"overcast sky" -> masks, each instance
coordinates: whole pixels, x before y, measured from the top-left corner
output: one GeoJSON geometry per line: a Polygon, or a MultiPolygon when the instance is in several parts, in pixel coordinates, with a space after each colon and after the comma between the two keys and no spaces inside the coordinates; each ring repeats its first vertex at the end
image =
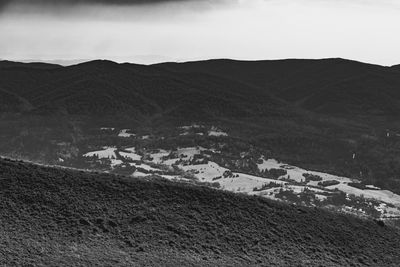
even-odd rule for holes
{"type": "Polygon", "coordinates": [[[63,60],[104,58],[119,61],[131,61],[141,63],[149,63],[161,61],[181,61],[214,58],[255,59],[312,58],[341,57],[385,65],[400,64],[400,1],[394,0],[175,0],[0,0],[0,58],[12,60],[38,59],[45,60],[63,60]]]}

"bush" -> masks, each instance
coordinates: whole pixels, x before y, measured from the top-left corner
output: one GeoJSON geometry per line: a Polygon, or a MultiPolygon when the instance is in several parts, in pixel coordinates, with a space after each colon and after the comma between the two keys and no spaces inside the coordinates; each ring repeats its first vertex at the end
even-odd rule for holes
{"type": "Polygon", "coordinates": [[[223,175],[224,178],[233,177],[233,175],[232,171],[227,170],[227,171],[224,172],[223,175]]]}
{"type": "Polygon", "coordinates": [[[297,203],[299,202],[299,198],[296,193],[292,190],[285,190],[281,189],[275,196],[277,198],[287,201],[295,203],[297,203]]]}
{"type": "Polygon", "coordinates": [[[259,188],[256,187],[252,190],[256,192],[266,190],[272,188],[282,187],[282,184],[274,182],[270,182],[269,184],[265,184],[260,188],[259,188]]]}
{"type": "Polygon", "coordinates": [[[353,187],[356,188],[363,190],[367,188],[366,187],[363,183],[348,183],[348,185],[353,187]]]}
{"type": "Polygon", "coordinates": [[[347,194],[343,192],[339,192],[334,194],[326,201],[326,204],[330,204],[336,206],[341,206],[346,204],[347,202],[346,195],[347,194]]]}
{"type": "Polygon", "coordinates": [[[222,176],[220,176],[212,178],[212,181],[216,181],[217,180],[222,179],[222,176]]]}
{"type": "Polygon", "coordinates": [[[321,177],[318,175],[316,175],[308,173],[303,173],[303,177],[305,177],[306,182],[313,181],[322,181],[322,177],[321,177]]]}
{"type": "Polygon", "coordinates": [[[323,181],[318,183],[319,187],[320,186],[326,187],[335,185],[340,184],[340,182],[335,180],[326,180],[328,181],[323,181]]]}
{"type": "Polygon", "coordinates": [[[287,171],[283,169],[275,169],[273,168],[268,171],[268,172],[271,177],[277,179],[282,176],[286,175],[287,173],[287,171]]]}

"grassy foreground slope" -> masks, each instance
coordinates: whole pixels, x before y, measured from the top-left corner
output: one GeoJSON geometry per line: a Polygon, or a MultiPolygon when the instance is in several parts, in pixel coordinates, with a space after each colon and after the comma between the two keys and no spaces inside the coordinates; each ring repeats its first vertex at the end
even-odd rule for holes
{"type": "Polygon", "coordinates": [[[400,234],[397,230],[368,221],[315,209],[308,209],[285,205],[259,198],[221,192],[206,188],[158,180],[146,181],[131,178],[50,168],[0,159],[0,265],[51,266],[252,266],[260,265],[289,266],[398,266],[400,262],[400,234]]]}

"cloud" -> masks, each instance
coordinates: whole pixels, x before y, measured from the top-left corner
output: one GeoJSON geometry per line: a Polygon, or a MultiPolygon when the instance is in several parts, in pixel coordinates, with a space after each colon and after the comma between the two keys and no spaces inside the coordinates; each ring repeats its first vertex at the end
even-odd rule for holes
{"type": "Polygon", "coordinates": [[[0,5],[4,6],[11,4],[18,4],[41,5],[50,5],[48,6],[55,5],[53,6],[60,5],[68,5],[89,4],[93,4],[116,5],[128,5],[149,4],[162,3],[164,2],[195,1],[197,0],[0,0],[0,5]]]}
{"type": "Polygon", "coordinates": [[[218,8],[224,8],[234,6],[244,0],[0,0],[0,19],[5,15],[26,15],[55,16],[61,19],[67,17],[80,17],[88,19],[92,18],[121,19],[134,19],[139,20],[152,12],[158,16],[162,10],[166,17],[173,17],[179,14],[186,14],[193,10],[197,13],[218,8]]]}
{"type": "Polygon", "coordinates": [[[0,57],[12,60],[33,59],[62,59],[66,60],[107,58],[118,61],[135,61],[144,63],[149,57],[139,57],[135,55],[162,55],[154,57],[162,61],[189,60],[215,58],[260,59],[341,57],[388,65],[398,64],[400,58],[397,52],[400,45],[400,38],[397,34],[400,23],[399,10],[394,8],[396,0],[382,0],[378,3],[371,0],[198,0],[155,2],[151,1],[152,5],[104,5],[104,0],[76,5],[60,8],[52,4],[47,8],[22,6],[6,8],[6,13],[0,15],[0,57]]]}
{"type": "Polygon", "coordinates": [[[95,5],[110,6],[146,6],[159,4],[172,3],[181,3],[194,2],[211,3],[213,0],[0,0],[0,13],[9,7],[24,7],[28,9],[31,8],[56,9],[62,10],[64,8],[72,8],[84,5],[85,6],[95,5]]]}

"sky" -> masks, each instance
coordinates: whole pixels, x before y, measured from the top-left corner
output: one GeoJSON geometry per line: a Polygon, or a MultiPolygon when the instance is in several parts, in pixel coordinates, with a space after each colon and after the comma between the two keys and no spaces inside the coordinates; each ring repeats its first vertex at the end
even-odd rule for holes
{"type": "Polygon", "coordinates": [[[56,61],[68,63],[78,60],[107,59],[122,62],[131,62],[147,64],[165,61],[185,61],[216,58],[225,58],[253,60],[296,58],[325,58],[340,57],[383,65],[400,64],[400,0],[394,0],[0,0],[0,58],[10,60],[56,61]]]}

